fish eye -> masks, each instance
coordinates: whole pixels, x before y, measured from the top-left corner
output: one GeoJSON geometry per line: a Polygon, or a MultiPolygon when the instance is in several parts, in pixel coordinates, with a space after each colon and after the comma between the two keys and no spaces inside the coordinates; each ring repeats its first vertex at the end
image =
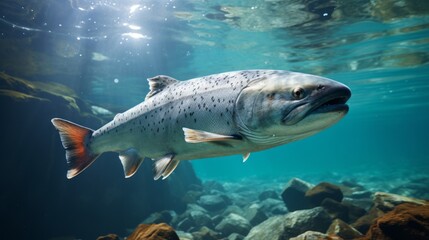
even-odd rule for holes
{"type": "Polygon", "coordinates": [[[303,88],[298,87],[298,88],[293,89],[292,94],[292,95],[296,100],[300,100],[300,99],[304,98],[305,92],[303,88]]]}

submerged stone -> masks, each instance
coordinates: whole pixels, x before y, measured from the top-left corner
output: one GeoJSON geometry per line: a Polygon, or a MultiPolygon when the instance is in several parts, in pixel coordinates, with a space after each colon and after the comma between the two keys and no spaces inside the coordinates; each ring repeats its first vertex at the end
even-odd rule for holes
{"type": "Polygon", "coordinates": [[[310,230],[314,231],[325,232],[328,228],[332,220],[328,214],[322,207],[317,207],[312,209],[306,210],[300,210],[283,215],[279,216],[274,216],[269,218],[265,221],[258,225],[252,228],[248,235],[246,236],[245,240],[255,240],[266,239],[279,240],[288,239],[310,230]]]}
{"type": "Polygon", "coordinates": [[[364,236],[360,232],[345,222],[339,219],[335,219],[329,227],[327,231],[327,234],[331,235],[335,235],[340,237],[344,239],[355,239],[359,237],[364,236]]]}
{"type": "Polygon", "coordinates": [[[201,206],[210,211],[219,211],[224,209],[228,206],[227,205],[226,199],[219,195],[202,195],[198,201],[198,202],[201,206]]]}
{"type": "Polygon", "coordinates": [[[411,203],[419,205],[424,205],[429,204],[428,200],[424,200],[408,197],[395,194],[380,192],[376,192],[374,195],[374,206],[383,211],[384,212],[390,211],[394,209],[397,206],[403,203],[411,203]]]}
{"type": "Polygon", "coordinates": [[[308,231],[304,233],[292,238],[288,239],[291,240],[342,240],[342,238],[334,235],[330,235],[323,233],[315,231],[308,231]]]}
{"type": "Polygon", "coordinates": [[[409,203],[405,203],[395,207],[395,209],[378,218],[374,224],[370,228],[364,239],[391,240],[402,239],[425,240],[429,239],[429,205],[420,205],[409,203]]]}
{"type": "Polygon", "coordinates": [[[273,190],[267,190],[262,192],[258,195],[258,199],[261,201],[262,201],[269,198],[275,199],[279,199],[279,196],[277,192],[273,190]]]}
{"type": "Polygon", "coordinates": [[[266,214],[262,211],[259,205],[255,204],[254,204],[249,207],[246,210],[244,214],[245,218],[249,221],[252,226],[255,226],[264,221],[268,218],[266,214]]]}
{"type": "Polygon", "coordinates": [[[315,206],[320,206],[324,199],[329,198],[330,198],[336,201],[341,202],[343,198],[343,194],[340,188],[337,186],[333,184],[325,182],[323,182],[310,189],[305,193],[305,197],[315,206]]]}
{"type": "Polygon", "coordinates": [[[228,236],[233,233],[238,233],[242,235],[247,235],[251,228],[251,225],[249,221],[243,217],[237,214],[233,213],[231,213],[222,220],[215,228],[215,230],[221,232],[224,237],[228,236]]]}
{"type": "Polygon", "coordinates": [[[302,180],[297,178],[292,178],[287,184],[281,195],[282,198],[288,210],[292,212],[293,211],[297,210],[308,209],[312,207],[312,206],[308,199],[306,197],[305,199],[305,194],[313,185],[302,180]]]}
{"type": "Polygon", "coordinates": [[[216,240],[220,239],[220,234],[207,227],[201,227],[198,231],[194,232],[192,232],[193,238],[194,236],[194,240],[216,240]]]}

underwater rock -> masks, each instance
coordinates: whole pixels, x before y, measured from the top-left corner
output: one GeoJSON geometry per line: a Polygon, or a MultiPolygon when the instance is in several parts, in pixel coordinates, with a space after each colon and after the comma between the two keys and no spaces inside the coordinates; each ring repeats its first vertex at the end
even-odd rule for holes
{"type": "Polygon", "coordinates": [[[145,219],[142,223],[147,224],[151,224],[166,223],[170,223],[173,218],[172,214],[168,211],[161,211],[163,212],[158,212],[152,213],[149,217],[145,219]]]}
{"type": "Polygon", "coordinates": [[[220,211],[226,208],[228,205],[227,200],[226,202],[225,197],[218,195],[204,195],[200,197],[200,199],[196,202],[209,211],[220,211]]]}
{"type": "Polygon", "coordinates": [[[208,181],[205,181],[203,185],[204,185],[204,188],[206,191],[215,190],[222,192],[225,192],[225,189],[222,184],[216,181],[212,180],[208,181]]]}
{"type": "Polygon", "coordinates": [[[288,239],[310,230],[314,231],[325,232],[328,228],[331,223],[332,219],[331,218],[322,207],[316,207],[316,208],[305,210],[298,210],[284,215],[271,217],[257,226],[253,227],[245,239],[250,240],[271,239],[275,240],[288,239]]]}
{"type": "Polygon", "coordinates": [[[230,205],[223,211],[222,216],[226,216],[230,214],[230,213],[234,213],[242,216],[244,214],[242,209],[236,205],[230,205]]]}
{"type": "Polygon", "coordinates": [[[350,198],[357,199],[366,199],[371,198],[371,197],[373,193],[370,191],[365,190],[363,191],[358,191],[354,192],[350,195],[349,196],[350,198]]]}
{"type": "Polygon", "coordinates": [[[342,204],[343,203],[344,203],[352,205],[358,207],[367,211],[371,208],[373,204],[373,200],[370,198],[357,199],[347,198],[343,198],[342,204]]]}
{"type": "Polygon", "coordinates": [[[255,226],[264,221],[268,218],[266,214],[261,210],[260,206],[256,204],[253,204],[245,210],[244,217],[249,221],[252,226],[255,226]]]}
{"type": "Polygon", "coordinates": [[[207,227],[203,226],[205,227],[201,227],[198,231],[194,232],[192,232],[192,234],[194,238],[194,240],[217,240],[221,238],[220,234],[207,227]]]}
{"type": "Polygon", "coordinates": [[[340,237],[344,239],[355,239],[364,236],[360,232],[345,222],[339,219],[335,219],[329,227],[326,233],[329,235],[335,235],[340,237]]]}
{"type": "Polygon", "coordinates": [[[308,231],[298,236],[290,238],[289,240],[342,240],[342,238],[334,235],[330,235],[315,231],[308,231]]]}
{"type": "Polygon", "coordinates": [[[63,107],[62,111],[71,114],[75,114],[81,117],[96,119],[98,120],[98,125],[102,123],[101,119],[92,116],[91,106],[79,98],[78,98],[76,93],[71,89],[64,85],[52,82],[30,81],[24,79],[11,76],[0,71],[0,89],[1,87],[0,98],[4,104],[10,101],[10,105],[23,104],[30,108],[35,106],[41,104],[46,108],[52,108],[52,110],[58,107],[63,107]]]}
{"type": "Polygon", "coordinates": [[[268,216],[278,215],[287,213],[288,211],[283,202],[283,201],[275,199],[269,198],[259,203],[260,207],[261,210],[268,216]]]}
{"type": "Polygon", "coordinates": [[[389,21],[400,18],[405,18],[411,16],[422,15],[426,14],[429,10],[429,4],[423,4],[423,2],[418,0],[404,0],[399,2],[394,0],[375,0],[371,2],[372,15],[384,21],[389,21]]]}
{"type": "Polygon", "coordinates": [[[245,240],[253,240],[266,239],[279,240],[283,239],[282,237],[284,230],[285,226],[285,216],[283,215],[281,216],[274,216],[269,218],[263,222],[256,226],[252,228],[248,234],[245,238],[245,240]]]}
{"type": "Polygon", "coordinates": [[[139,240],[143,239],[148,240],[180,240],[178,236],[172,227],[164,223],[160,223],[162,224],[142,224],[138,225],[131,235],[127,237],[127,240],[139,240]]]}
{"type": "Polygon", "coordinates": [[[96,240],[120,240],[119,236],[115,234],[109,234],[107,235],[98,237],[96,240]]]}
{"type": "Polygon", "coordinates": [[[341,202],[343,198],[343,194],[341,190],[338,186],[325,182],[323,182],[318,184],[314,187],[310,189],[305,193],[305,197],[315,206],[320,206],[320,205],[324,199],[329,198],[330,198],[339,202],[341,202]]]}
{"type": "Polygon", "coordinates": [[[360,191],[364,191],[365,189],[365,187],[353,180],[344,180],[339,183],[341,183],[340,187],[341,189],[341,186],[347,187],[351,189],[352,192],[360,191]]]}
{"type": "Polygon", "coordinates": [[[192,203],[196,203],[197,201],[203,194],[201,191],[190,190],[189,192],[188,190],[182,198],[182,202],[184,202],[186,204],[192,203]]]}
{"type": "Polygon", "coordinates": [[[349,222],[349,218],[348,213],[349,215],[348,209],[346,206],[341,203],[330,198],[325,198],[321,204],[321,207],[323,207],[333,219],[339,218],[340,219],[346,222],[349,222]]]}
{"type": "Polygon", "coordinates": [[[351,224],[351,226],[358,230],[358,231],[362,233],[366,233],[371,225],[373,224],[376,219],[384,214],[385,213],[377,208],[374,207],[370,209],[367,214],[361,217],[351,224]]]}
{"type": "Polygon", "coordinates": [[[178,223],[177,224],[176,228],[184,231],[189,231],[194,226],[194,222],[189,218],[185,218],[178,223]]]}
{"type": "Polygon", "coordinates": [[[277,199],[279,199],[279,196],[277,192],[273,190],[267,190],[262,192],[258,195],[259,202],[260,201],[262,201],[268,198],[277,199]]]}
{"type": "Polygon", "coordinates": [[[312,207],[311,203],[309,201],[305,196],[305,194],[309,189],[313,187],[313,185],[302,180],[297,178],[293,178],[286,184],[285,188],[282,193],[281,196],[288,210],[292,212],[292,211],[304,209],[308,209],[312,207]]]}
{"type": "Polygon", "coordinates": [[[197,229],[203,226],[209,227],[213,227],[212,219],[206,210],[198,205],[194,204],[188,204],[187,209],[184,213],[180,215],[176,221],[178,221],[177,226],[177,228],[184,231],[188,231],[197,229]]]}
{"type": "Polygon", "coordinates": [[[394,194],[381,192],[376,192],[374,195],[374,206],[384,212],[387,212],[392,210],[398,205],[404,203],[413,203],[419,205],[424,205],[429,203],[428,201],[409,197],[394,194]]]}
{"type": "Polygon", "coordinates": [[[188,216],[193,222],[194,223],[193,226],[197,227],[204,226],[209,227],[213,227],[212,220],[209,214],[206,213],[202,211],[191,211],[188,216]]]}
{"type": "Polygon", "coordinates": [[[250,230],[252,227],[249,221],[243,217],[237,214],[233,213],[231,213],[222,220],[215,228],[215,230],[221,232],[224,237],[228,236],[233,233],[238,233],[242,235],[247,235],[247,234],[250,230]]]}
{"type": "Polygon", "coordinates": [[[237,233],[234,233],[230,235],[224,240],[243,240],[245,237],[244,236],[237,233]]]}
{"type": "Polygon", "coordinates": [[[361,208],[348,203],[338,202],[330,198],[326,198],[321,204],[321,205],[330,215],[333,219],[339,218],[340,219],[346,222],[353,222],[357,220],[359,218],[366,214],[365,210],[361,208]]]}
{"type": "Polygon", "coordinates": [[[411,196],[422,199],[429,199],[429,180],[427,179],[419,179],[418,181],[414,181],[403,184],[392,189],[389,192],[400,195],[407,196],[411,196]]]}
{"type": "Polygon", "coordinates": [[[180,240],[194,240],[194,238],[192,234],[187,232],[179,231],[176,230],[176,234],[177,234],[180,240]]]}
{"type": "Polygon", "coordinates": [[[340,203],[348,208],[348,219],[349,219],[348,223],[350,223],[354,222],[359,218],[365,215],[367,212],[366,210],[360,207],[347,202],[342,201],[344,202],[340,203]]]}
{"type": "Polygon", "coordinates": [[[396,206],[393,211],[389,212],[378,218],[374,224],[370,228],[366,235],[363,239],[392,240],[412,239],[415,240],[424,240],[429,239],[429,205],[418,205],[410,203],[406,203],[396,206]]]}

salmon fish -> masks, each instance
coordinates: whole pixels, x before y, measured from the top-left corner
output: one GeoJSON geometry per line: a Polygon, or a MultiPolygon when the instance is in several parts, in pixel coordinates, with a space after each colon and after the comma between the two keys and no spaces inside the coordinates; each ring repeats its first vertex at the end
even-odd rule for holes
{"type": "Polygon", "coordinates": [[[238,154],[242,155],[243,161],[247,160],[251,152],[260,151],[301,139],[314,134],[338,122],[349,110],[347,102],[351,95],[350,89],[341,83],[318,76],[295,72],[276,70],[248,70],[222,73],[183,81],[166,76],[158,76],[148,79],[150,90],[143,102],[124,112],[116,115],[113,120],[97,130],[93,130],[59,118],[52,119],[53,124],[59,133],[65,151],[68,167],[67,178],[73,178],[93,163],[102,153],[112,151],[118,153],[126,177],[132,176],[146,157],[154,161],[154,179],[165,179],[171,174],[181,161],[238,154]]]}

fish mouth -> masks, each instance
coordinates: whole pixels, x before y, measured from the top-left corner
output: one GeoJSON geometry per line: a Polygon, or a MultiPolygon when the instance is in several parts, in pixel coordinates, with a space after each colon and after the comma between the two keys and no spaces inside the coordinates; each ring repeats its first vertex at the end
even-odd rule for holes
{"type": "Polygon", "coordinates": [[[341,92],[334,95],[323,98],[316,104],[310,108],[306,115],[313,114],[321,113],[336,112],[342,112],[347,113],[349,109],[349,107],[346,103],[350,97],[350,90],[347,89],[348,91],[341,92]]]}
{"type": "Polygon", "coordinates": [[[322,94],[317,94],[318,96],[313,97],[305,102],[296,105],[295,108],[288,112],[282,120],[284,125],[292,125],[297,123],[305,118],[310,115],[315,114],[334,113],[347,114],[349,110],[349,106],[346,104],[350,97],[351,97],[351,93],[350,89],[344,86],[332,88],[322,94]]]}

